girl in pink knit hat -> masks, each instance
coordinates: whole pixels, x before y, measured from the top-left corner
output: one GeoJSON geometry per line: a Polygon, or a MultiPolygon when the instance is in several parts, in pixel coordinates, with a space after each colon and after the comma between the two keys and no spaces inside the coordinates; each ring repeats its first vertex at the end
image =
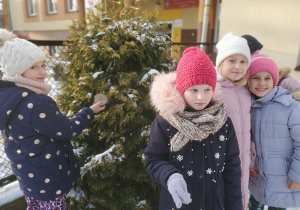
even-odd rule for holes
{"type": "Polygon", "coordinates": [[[170,209],[205,209],[214,210],[233,209],[238,210],[242,209],[241,184],[240,180],[241,172],[238,145],[231,119],[227,116],[224,102],[217,99],[216,72],[210,59],[204,52],[195,47],[190,47],[185,50],[178,64],[176,72],[159,74],[155,77],[150,90],[150,97],[152,104],[159,114],[152,123],[150,133],[151,139],[145,151],[145,161],[146,169],[152,178],[161,185],[159,209],[163,210],[170,209]]]}
{"type": "Polygon", "coordinates": [[[269,57],[261,54],[253,55],[249,69],[248,78],[248,83],[249,89],[252,94],[251,113],[251,124],[252,140],[255,144],[256,151],[255,166],[251,171],[250,175],[249,188],[251,195],[249,203],[249,210],[264,209],[264,205],[268,205],[270,209],[281,209],[295,207],[300,207],[300,111],[300,102],[296,101],[288,91],[277,85],[279,80],[279,73],[278,68],[274,61],[269,57]]]}

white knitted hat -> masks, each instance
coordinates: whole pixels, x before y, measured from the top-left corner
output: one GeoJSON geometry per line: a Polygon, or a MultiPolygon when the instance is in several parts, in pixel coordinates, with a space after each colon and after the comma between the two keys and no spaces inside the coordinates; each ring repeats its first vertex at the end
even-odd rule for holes
{"type": "Polygon", "coordinates": [[[217,53],[216,62],[216,69],[219,70],[220,64],[228,57],[235,54],[241,54],[245,56],[247,58],[248,62],[248,67],[250,66],[251,60],[251,55],[249,47],[246,39],[238,36],[234,36],[232,33],[228,33],[223,36],[221,40],[217,43],[216,47],[218,51],[217,53]]]}
{"type": "Polygon", "coordinates": [[[14,77],[17,74],[22,74],[30,67],[34,64],[41,61],[46,60],[46,55],[39,47],[32,43],[24,39],[15,38],[15,35],[5,29],[0,29],[0,64],[6,76],[14,77]]]}

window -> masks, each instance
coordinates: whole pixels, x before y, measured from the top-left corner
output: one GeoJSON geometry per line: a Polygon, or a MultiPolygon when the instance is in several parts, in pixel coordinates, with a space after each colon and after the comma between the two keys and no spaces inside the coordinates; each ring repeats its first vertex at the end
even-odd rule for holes
{"type": "MultiPolygon", "coordinates": [[[[169,40],[172,40],[173,28],[173,21],[160,21],[158,22],[159,26],[159,29],[157,33],[157,35],[167,36],[169,40]]],[[[169,55],[172,56],[172,47],[170,47],[169,51],[169,55]]]]}
{"type": "Polygon", "coordinates": [[[77,0],[68,0],[68,10],[69,12],[76,11],[77,11],[77,0]]]}
{"type": "Polygon", "coordinates": [[[57,46],[55,46],[51,45],[53,46],[49,46],[49,54],[52,56],[58,56],[57,50],[57,46]]]}
{"type": "Polygon", "coordinates": [[[29,16],[36,16],[36,10],[35,7],[36,9],[35,4],[35,0],[27,0],[28,6],[28,12],[29,16]]]}
{"type": "Polygon", "coordinates": [[[47,0],[48,12],[50,14],[58,13],[57,12],[57,0],[47,0]]]}
{"type": "Polygon", "coordinates": [[[86,9],[89,9],[94,8],[95,5],[99,3],[102,3],[102,0],[85,0],[85,5],[86,9]]]}

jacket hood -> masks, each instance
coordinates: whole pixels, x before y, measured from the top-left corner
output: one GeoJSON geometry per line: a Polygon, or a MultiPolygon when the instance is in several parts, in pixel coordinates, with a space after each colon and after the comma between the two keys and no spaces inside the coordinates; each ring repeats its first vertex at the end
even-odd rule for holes
{"type": "Polygon", "coordinates": [[[26,94],[21,95],[24,91],[24,89],[16,86],[15,85],[14,83],[0,80],[0,130],[2,130],[6,128],[8,120],[9,120],[11,113],[20,103],[24,98],[26,94]]]}
{"type": "Polygon", "coordinates": [[[287,67],[283,67],[279,69],[279,80],[280,80],[287,76],[291,71],[291,69],[287,67]]]}
{"type": "MultiPolygon", "coordinates": [[[[178,112],[182,112],[184,111],[186,107],[186,103],[183,96],[181,94],[176,88],[176,72],[172,72],[170,73],[162,73],[154,77],[154,79],[150,88],[150,99],[151,103],[155,110],[159,113],[164,112],[162,113],[173,114],[178,112]]],[[[216,101],[219,93],[219,90],[218,83],[213,94],[212,101],[216,101]]]]}

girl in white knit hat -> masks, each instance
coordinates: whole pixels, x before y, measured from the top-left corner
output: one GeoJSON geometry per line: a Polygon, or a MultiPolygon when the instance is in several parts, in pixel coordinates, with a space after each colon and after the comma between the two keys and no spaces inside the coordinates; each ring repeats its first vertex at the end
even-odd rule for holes
{"type": "Polygon", "coordinates": [[[218,53],[216,59],[216,68],[218,75],[218,84],[220,85],[222,94],[219,95],[225,102],[228,116],[231,118],[235,129],[240,151],[241,169],[242,174],[241,177],[241,188],[243,199],[243,209],[247,208],[248,196],[248,192],[249,170],[251,157],[250,146],[250,118],[251,98],[250,93],[246,87],[247,80],[246,76],[247,70],[250,64],[250,50],[247,43],[247,40],[239,36],[235,36],[231,33],[225,35],[217,44],[218,53]]]}
{"type": "Polygon", "coordinates": [[[66,209],[65,194],[73,185],[79,175],[80,167],[75,157],[70,139],[80,134],[92,120],[95,114],[103,110],[105,106],[101,106],[101,101],[89,107],[84,108],[76,116],[71,119],[68,118],[60,112],[55,102],[47,95],[51,89],[50,85],[44,83],[47,74],[45,66],[46,55],[39,47],[26,40],[17,38],[10,32],[4,29],[0,29],[0,64],[4,71],[3,80],[0,80],[0,129],[4,140],[6,156],[11,160],[11,168],[18,180],[20,188],[25,195],[26,201],[28,206],[27,209],[66,209]]]}

